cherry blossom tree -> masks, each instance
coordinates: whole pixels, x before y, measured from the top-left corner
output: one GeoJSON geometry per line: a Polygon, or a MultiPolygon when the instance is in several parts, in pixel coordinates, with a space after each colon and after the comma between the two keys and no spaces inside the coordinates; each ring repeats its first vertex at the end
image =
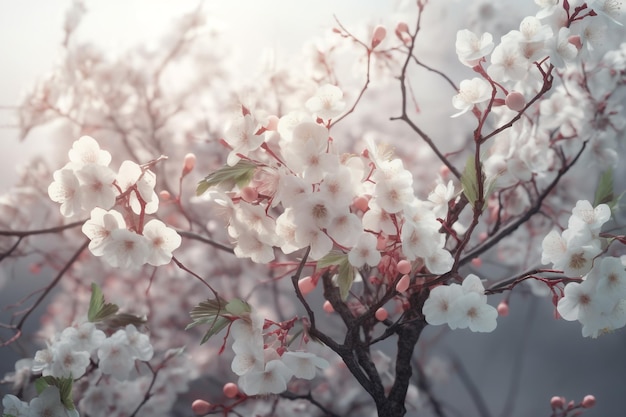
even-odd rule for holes
{"type": "MultiPolygon", "coordinates": [[[[115,58],[80,40],[77,29],[87,8],[79,1],[67,12],[60,64],[34,87],[18,110],[21,137],[54,123],[59,156],[31,161],[17,185],[0,199],[0,262],[9,266],[29,265],[31,273],[51,272],[51,282],[12,305],[12,320],[2,324],[2,347],[23,346],[25,355],[3,379],[14,391],[3,398],[4,416],[79,416],[216,415],[294,415],[355,416],[454,415],[454,399],[442,401],[433,389],[437,366],[464,369],[456,357],[441,365],[419,358],[425,328],[485,333],[497,331],[500,317],[508,315],[510,294],[524,292],[553,305],[557,319],[580,322],[583,337],[597,338],[626,326],[626,257],[622,199],[614,182],[625,129],[626,49],[619,1],[536,0],[505,29],[487,18],[498,6],[483,2],[469,27],[441,27],[443,3],[416,0],[399,4],[397,13],[356,29],[336,19],[332,33],[308,48],[302,58],[243,81],[236,78],[221,37],[211,29],[202,6],[179,20],[156,48],[141,46],[115,58]],[[457,34],[454,42],[436,47],[452,51],[456,62],[438,66],[436,54],[423,53],[439,34],[432,27],[457,34]],[[35,343],[28,343],[25,325],[46,304],[35,343]],[[498,264],[505,273],[498,273],[482,264],[498,264]],[[431,93],[444,100],[427,105],[431,93]],[[430,82],[444,87],[429,91],[430,82]]],[[[574,416],[595,405],[594,395],[570,401],[558,395],[545,404],[545,416],[574,416]]],[[[482,416],[492,415],[475,387],[463,377],[482,416]]]]}

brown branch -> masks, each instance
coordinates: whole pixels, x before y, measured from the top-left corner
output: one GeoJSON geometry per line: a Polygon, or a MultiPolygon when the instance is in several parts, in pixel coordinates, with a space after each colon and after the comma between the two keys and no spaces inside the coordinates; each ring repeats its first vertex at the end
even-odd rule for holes
{"type": "Polygon", "coordinates": [[[58,283],[65,274],[77,260],[86,248],[91,240],[87,239],[72,256],[58,273],[51,283],[47,286],[43,292],[34,303],[24,314],[17,325],[9,327],[17,332],[15,335],[7,341],[1,344],[0,346],[5,346],[13,342],[19,338],[22,332],[22,328],[25,322],[35,309],[58,283]]]}

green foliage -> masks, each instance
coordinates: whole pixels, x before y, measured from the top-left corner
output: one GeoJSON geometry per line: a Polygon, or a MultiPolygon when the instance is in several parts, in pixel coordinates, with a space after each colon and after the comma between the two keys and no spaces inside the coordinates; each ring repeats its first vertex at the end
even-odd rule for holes
{"type": "Polygon", "coordinates": [[[106,303],[102,291],[98,285],[93,282],[91,286],[92,292],[88,313],[88,321],[93,323],[100,322],[116,314],[119,309],[117,305],[110,303],[106,303]]]}
{"type": "Polygon", "coordinates": [[[196,190],[196,195],[200,196],[213,186],[222,185],[228,188],[232,188],[235,184],[240,188],[245,187],[251,180],[257,167],[256,165],[248,161],[241,160],[233,167],[226,165],[205,177],[203,180],[198,183],[196,190]]]}
{"type": "MultiPolygon", "coordinates": [[[[469,203],[474,207],[479,197],[479,180],[476,174],[476,168],[474,156],[470,154],[460,179],[464,193],[469,203]]],[[[486,181],[484,170],[481,163],[480,172],[481,179],[483,186],[483,200],[484,202],[481,211],[485,209],[489,196],[494,190],[496,182],[496,178],[486,181]]]]}
{"type": "Polygon", "coordinates": [[[59,391],[61,401],[65,408],[69,410],[74,410],[75,408],[73,401],[72,394],[72,389],[73,381],[71,377],[65,378],[58,378],[51,376],[39,377],[35,382],[35,387],[39,396],[47,387],[52,386],[57,387],[59,391]]]}
{"type": "Polygon", "coordinates": [[[249,304],[242,300],[238,299],[234,299],[228,302],[219,296],[215,299],[208,299],[198,304],[190,313],[193,322],[187,325],[186,330],[201,324],[209,324],[210,327],[201,340],[200,344],[204,343],[231,323],[232,319],[236,317],[245,317],[251,312],[251,308],[249,304]]]}
{"type": "Polygon", "coordinates": [[[355,269],[349,262],[348,255],[337,251],[332,251],[317,262],[318,268],[323,268],[331,266],[337,266],[338,270],[336,278],[342,300],[346,300],[355,277],[355,269]]]}
{"type": "Polygon", "coordinates": [[[613,188],[614,190],[614,177],[612,168],[610,168],[604,172],[599,181],[596,189],[593,206],[595,207],[601,204],[607,204],[612,205],[614,197],[613,188]]]}

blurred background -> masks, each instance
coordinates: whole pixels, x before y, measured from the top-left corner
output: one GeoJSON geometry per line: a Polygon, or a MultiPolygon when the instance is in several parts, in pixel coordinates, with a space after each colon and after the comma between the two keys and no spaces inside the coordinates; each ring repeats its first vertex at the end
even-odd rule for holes
{"type": "MultiPolygon", "coordinates": [[[[595,340],[581,338],[580,324],[554,320],[550,300],[515,294],[510,299],[511,316],[498,319],[498,329],[492,334],[475,334],[468,331],[442,332],[440,328],[428,327],[419,349],[431,358],[440,357],[443,378],[432,387],[434,395],[457,410],[457,416],[481,416],[467,387],[476,389],[495,417],[550,416],[549,400],[554,394],[578,401],[586,394],[595,394],[598,406],[584,413],[589,417],[626,416],[626,333],[624,329],[595,340]],[[457,358],[463,369],[450,370],[450,358],[457,358]],[[437,339],[436,345],[426,344],[437,339]]],[[[4,2],[0,7],[0,55],[3,61],[0,80],[0,194],[7,192],[16,179],[19,167],[24,167],[32,157],[58,151],[52,141],[46,141],[46,127],[34,129],[20,142],[15,110],[27,91],[57,63],[64,36],[63,27],[64,16],[71,2],[59,0],[23,0],[19,2],[4,2]]],[[[395,3],[381,0],[318,0],[314,2],[234,0],[229,2],[209,1],[202,4],[210,23],[220,31],[220,36],[241,72],[237,77],[242,77],[271,54],[273,61],[287,63],[311,38],[326,36],[335,23],[334,15],[348,28],[367,22],[377,22],[398,11],[395,3]]],[[[152,44],[157,42],[164,29],[172,25],[172,19],[198,7],[197,1],[145,0],[86,1],[87,13],[78,34],[111,54],[120,53],[139,43],[152,44]]],[[[27,264],[21,263],[10,273],[18,277],[21,288],[2,284],[8,271],[0,268],[0,308],[15,302],[18,295],[41,287],[50,277],[30,274],[27,264]]],[[[456,30],[478,12],[480,2],[467,14],[461,7],[463,1],[450,1],[449,14],[440,16],[448,37],[426,49],[450,55],[456,30]]],[[[0,349],[0,375],[12,370],[15,361],[22,354],[10,347],[0,349]]],[[[520,21],[518,10],[503,15],[502,20],[520,21]]],[[[32,332],[38,327],[36,310],[26,330],[32,332]]],[[[0,313],[0,320],[7,322],[9,314],[3,309],[0,313]]],[[[464,68],[455,68],[451,74],[463,73],[464,68]]],[[[0,386],[0,395],[6,393],[7,386],[0,386]]],[[[431,415],[427,411],[413,415],[431,415]]],[[[506,6],[514,9],[520,6],[511,4],[506,6]]]]}

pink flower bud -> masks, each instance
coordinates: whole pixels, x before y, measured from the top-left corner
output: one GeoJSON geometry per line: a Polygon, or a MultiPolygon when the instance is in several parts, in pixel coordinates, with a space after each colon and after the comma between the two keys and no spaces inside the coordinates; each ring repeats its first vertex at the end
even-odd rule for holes
{"type": "Polygon", "coordinates": [[[401,278],[396,285],[396,289],[399,293],[403,293],[407,291],[409,287],[410,283],[410,279],[409,275],[404,274],[401,278]]]}
{"type": "Polygon", "coordinates": [[[368,200],[367,198],[363,196],[358,196],[360,197],[355,198],[353,202],[354,207],[359,210],[363,212],[365,212],[369,209],[368,204],[368,200]]]}
{"type": "Polygon", "coordinates": [[[239,391],[237,385],[231,382],[227,383],[223,386],[223,391],[224,395],[228,398],[235,398],[239,393],[239,391]]]}
{"type": "Polygon", "coordinates": [[[471,260],[471,264],[474,266],[478,268],[482,266],[482,259],[478,258],[474,258],[471,260]]]}
{"type": "Polygon", "coordinates": [[[388,314],[387,310],[381,307],[375,313],[375,318],[379,321],[383,321],[388,318],[388,314]]]}
{"type": "Polygon", "coordinates": [[[551,404],[552,409],[562,409],[564,405],[565,402],[563,397],[555,396],[553,396],[550,401],[550,406],[551,404]]]}
{"type": "Polygon", "coordinates": [[[302,294],[305,295],[311,292],[315,289],[316,285],[313,281],[311,276],[308,276],[303,278],[298,281],[298,286],[302,294]]]}
{"type": "Polygon", "coordinates": [[[406,22],[399,22],[396,27],[395,30],[395,36],[404,42],[404,34],[408,34],[409,32],[409,28],[406,22]]]}
{"type": "Polygon", "coordinates": [[[374,28],[371,44],[372,49],[376,48],[384,39],[386,36],[386,32],[387,32],[385,27],[381,25],[379,25],[374,28]]]}
{"type": "Polygon", "coordinates": [[[212,405],[208,402],[207,401],[198,399],[199,400],[195,400],[192,404],[192,410],[195,414],[199,416],[207,414],[211,411],[212,407],[212,405]]]}
{"type": "Polygon", "coordinates": [[[499,315],[500,316],[504,317],[508,316],[509,312],[509,306],[507,302],[503,300],[503,301],[500,302],[497,307],[497,311],[499,315]]]}
{"type": "Polygon", "coordinates": [[[184,176],[191,172],[195,167],[196,161],[196,156],[192,153],[188,153],[184,158],[183,169],[183,173],[182,175],[184,176]]]}
{"type": "Polygon", "coordinates": [[[330,301],[326,300],[323,305],[323,310],[327,313],[333,313],[334,311],[334,309],[330,301]]]}
{"type": "Polygon", "coordinates": [[[159,192],[159,196],[160,200],[165,201],[167,201],[171,199],[171,195],[167,190],[163,190],[159,192]]]}
{"type": "Polygon", "coordinates": [[[519,111],[523,110],[526,104],[525,96],[519,92],[515,91],[511,91],[506,97],[505,102],[508,108],[514,111],[519,111]]]}
{"type": "Polygon", "coordinates": [[[595,396],[591,395],[586,395],[583,399],[582,403],[581,404],[583,408],[592,408],[596,403],[596,401],[595,396]]]}
{"type": "Polygon", "coordinates": [[[398,273],[403,274],[407,274],[411,272],[411,264],[409,261],[405,260],[400,260],[397,264],[397,269],[398,273]]]}

